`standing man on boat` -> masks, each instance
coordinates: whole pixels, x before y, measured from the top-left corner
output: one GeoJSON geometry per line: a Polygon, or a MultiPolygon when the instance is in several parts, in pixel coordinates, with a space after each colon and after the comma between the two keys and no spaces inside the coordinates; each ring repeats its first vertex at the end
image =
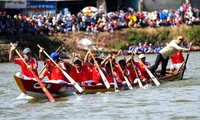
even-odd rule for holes
{"type": "Polygon", "coordinates": [[[177,52],[179,51],[177,50],[190,51],[190,48],[188,49],[181,47],[180,46],[184,40],[183,36],[178,36],[176,40],[172,40],[169,44],[160,51],[159,52],[157,55],[157,57],[155,63],[150,69],[152,73],[154,73],[158,67],[160,62],[162,62],[162,65],[160,77],[161,77],[165,76],[167,64],[168,64],[168,61],[171,56],[177,52]]]}
{"type": "Polygon", "coordinates": [[[38,66],[38,61],[34,58],[31,56],[31,52],[30,48],[25,48],[22,53],[23,53],[23,58],[28,65],[28,68],[26,65],[23,61],[22,58],[15,58],[13,57],[14,51],[16,48],[15,46],[12,46],[9,53],[9,61],[14,61],[14,64],[17,64],[21,66],[21,68],[22,74],[26,76],[27,77],[31,78],[35,78],[33,75],[28,69],[33,69],[31,70],[35,73],[34,74],[38,76],[37,70],[38,66]]]}

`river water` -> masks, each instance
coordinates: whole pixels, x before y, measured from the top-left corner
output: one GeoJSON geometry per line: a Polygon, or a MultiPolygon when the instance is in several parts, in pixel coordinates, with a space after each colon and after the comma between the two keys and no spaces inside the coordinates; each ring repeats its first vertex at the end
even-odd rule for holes
{"type": "MultiPolygon", "coordinates": [[[[185,71],[184,80],[180,81],[172,82],[165,83],[158,87],[154,86],[147,86],[147,90],[141,89],[137,89],[125,91],[115,92],[102,93],[82,95],[77,95],[69,96],[62,98],[56,100],[58,101],[51,103],[46,99],[34,100],[36,99],[17,99],[20,93],[21,93],[13,79],[13,75],[20,70],[19,66],[12,63],[0,63],[0,119],[5,119],[9,120],[14,119],[40,119],[44,120],[51,119],[56,119],[60,120],[64,119],[83,120],[98,120],[102,119],[107,120],[119,120],[123,119],[130,120],[136,119],[143,120],[149,119],[154,120],[189,120],[187,119],[196,120],[200,120],[200,93],[200,78],[199,74],[200,66],[200,52],[191,52],[188,62],[187,66],[187,70],[185,71]]],[[[156,55],[147,55],[147,59],[151,64],[155,59],[156,55]]],[[[39,62],[40,67],[41,69],[43,63],[39,62]]]]}

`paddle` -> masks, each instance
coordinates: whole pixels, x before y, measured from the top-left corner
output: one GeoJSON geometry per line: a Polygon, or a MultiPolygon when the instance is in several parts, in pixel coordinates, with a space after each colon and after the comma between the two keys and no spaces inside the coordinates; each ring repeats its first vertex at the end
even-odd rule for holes
{"type": "Polygon", "coordinates": [[[116,62],[119,67],[120,71],[121,71],[124,78],[129,89],[133,89],[133,88],[127,77],[125,76],[123,71],[117,60],[114,58],[116,62]]]}
{"type": "MultiPolygon", "coordinates": [[[[118,92],[119,90],[117,83],[117,81],[115,77],[113,77],[114,85],[115,92],[118,92]]],[[[112,63],[112,59],[109,59],[111,69],[112,77],[114,74],[112,63]]]]}
{"type": "MultiPolygon", "coordinates": [[[[81,93],[83,92],[83,89],[72,79],[74,78],[70,78],[72,77],[68,75],[56,62],[47,54],[45,50],[43,50],[43,52],[55,65],[60,69],[63,74],[71,83],[71,85],[72,83],[74,87],[81,93]]],[[[41,49],[41,48],[38,44],[37,46],[41,49]]]]}
{"type": "MultiPolygon", "coordinates": [[[[38,73],[39,76],[44,70],[47,66],[47,64],[45,64],[45,65],[38,73]]],[[[60,48],[57,48],[56,52],[58,52],[61,48],[61,46],[58,47],[60,48]]]]}
{"type": "Polygon", "coordinates": [[[160,84],[158,80],[157,79],[146,66],[145,64],[144,66],[144,64],[138,56],[138,54],[137,56],[135,52],[133,52],[140,62],[145,68],[145,69],[155,84],[157,86],[161,85],[160,84]]]}
{"type": "Polygon", "coordinates": [[[107,89],[111,88],[110,87],[110,85],[107,79],[102,71],[99,66],[92,53],[90,51],[90,54],[94,62],[94,65],[95,63],[98,70],[103,81],[107,89]]]}
{"type": "MultiPolygon", "coordinates": [[[[186,67],[187,62],[190,54],[190,49],[187,53],[187,54],[184,66],[183,71],[181,77],[181,81],[183,78],[186,67]]],[[[191,48],[192,44],[193,43],[190,43],[190,47],[188,48],[191,48]]]]}
{"type": "Polygon", "coordinates": [[[141,80],[139,78],[138,74],[134,65],[133,61],[131,60],[132,67],[134,68],[134,71],[136,75],[136,80],[135,78],[134,83],[137,82],[138,82],[139,86],[140,87],[146,89],[141,82],[141,80]]]}
{"type": "MultiPolygon", "coordinates": [[[[50,101],[51,102],[55,102],[55,100],[52,96],[47,89],[43,84],[37,75],[35,75],[35,73],[30,69],[29,69],[31,73],[37,81],[40,86],[50,101]]],[[[16,48],[15,51],[22,60],[27,67],[28,67],[28,65],[24,59],[18,51],[16,48]]],[[[15,46],[11,43],[10,43],[13,48],[15,46]]]]}
{"type": "Polygon", "coordinates": [[[124,55],[123,50],[121,53],[123,59],[126,61],[126,57],[124,55]]]}
{"type": "Polygon", "coordinates": [[[178,69],[173,73],[177,74],[181,69],[181,67],[182,69],[185,62],[184,60],[179,66],[178,69]]]}

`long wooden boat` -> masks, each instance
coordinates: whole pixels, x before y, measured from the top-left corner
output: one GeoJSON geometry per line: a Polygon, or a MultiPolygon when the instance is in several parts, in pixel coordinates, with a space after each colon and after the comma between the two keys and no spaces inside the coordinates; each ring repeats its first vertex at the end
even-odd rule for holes
{"type": "MultiPolygon", "coordinates": [[[[46,97],[46,96],[42,89],[38,83],[35,79],[28,78],[24,78],[17,75],[14,75],[14,78],[18,86],[21,91],[22,92],[26,95],[36,98],[39,98],[46,97]]],[[[75,89],[73,85],[61,80],[57,81],[53,80],[49,81],[46,81],[42,82],[47,89],[52,95],[54,97],[58,97],[72,95],[77,93],[73,92],[75,91],[75,89]]]]}
{"type": "MultiPolygon", "coordinates": [[[[14,75],[14,78],[20,90],[25,94],[32,97],[37,98],[46,97],[46,96],[41,88],[35,79],[25,78],[20,77],[16,75],[14,75]]],[[[62,97],[70,95],[79,94],[80,94],[74,87],[73,85],[61,80],[59,81],[49,80],[51,81],[46,81],[42,82],[46,87],[51,94],[55,97],[62,97]]],[[[82,94],[93,94],[99,92],[114,92],[114,84],[111,84],[111,86],[108,90],[105,85],[95,85],[81,86],[84,90],[82,94]]],[[[161,83],[171,81],[180,80],[183,70],[180,70],[180,71],[173,73],[167,74],[165,77],[159,78],[158,79],[161,83]]],[[[118,84],[118,89],[122,91],[123,90],[128,90],[128,88],[126,84],[118,84]]],[[[142,82],[143,85],[150,84],[154,84],[153,81],[149,80],[150,81],[142,82]]],[[[132,87],[135,88],[139,88],[139,87],[138,83],[131,83],[132,87]]]]}

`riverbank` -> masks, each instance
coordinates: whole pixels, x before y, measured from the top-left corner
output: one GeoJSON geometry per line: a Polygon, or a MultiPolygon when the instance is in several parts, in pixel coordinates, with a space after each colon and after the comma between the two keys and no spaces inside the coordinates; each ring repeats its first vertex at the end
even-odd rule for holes
{"type": "Polygon", "coordinates": [[[56,33],[47,35],[42,33],[38,33],[37,35],[28,34],[24,34],[15,36],[10,36],[9,39],[6,39],[5,36],[0,36],[0,62],[4,62],[8,61],[8,52],[10,48],[9,42],[18,43],[19,49],[23,49],[25,47],[29,47],[32,49],[34,57],[38,57],[38,49],[37,44],[43,46],[48,54],[55,50],[61,45],[62,47],[60,53],[62,57],[72,57],[72,53],[75,52],[84,55],[85,51],[83,50],[101,51],[108,52],[112,50],[118,50],[120,49],[127,50],[130,45],[136,45],[146,42],[154,44],[155,42],[159,42],[160,44],[164,44],[174,38],[174,36],[183,35],[188,40],[185,42],[193,42],[192,50],[200,50],[200,35],[199,37],[200,30],[200,26],[191,27],[185,26],[187,25],[183,25],[179,27],[174,27],[152,28],[133,28],[125,29],[118,31],[114,31],[109,33],[107,32],[92,33],[90,32],[82,32],[56,33]]]}

